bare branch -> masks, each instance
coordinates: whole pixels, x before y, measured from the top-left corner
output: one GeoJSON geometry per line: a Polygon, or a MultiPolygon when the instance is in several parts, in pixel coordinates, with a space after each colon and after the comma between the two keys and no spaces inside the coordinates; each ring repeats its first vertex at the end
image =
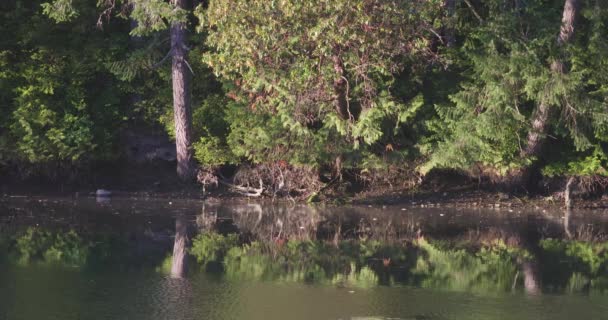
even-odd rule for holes
{"type": "Polygon", "coordinates": [[[105,8],[100,14],[98,18],[98,20],[96,24],[99,29],[103,29],[103,20],[105,17],[106,21],[108,21],[116,5],[116,0],[106,0],[102,3],[105,7],[105,8]]]}
{"type": "Polygon", "coordinates": [[[472,12],[479,21],[481,23],[485,22],[484,21],[483,19],[476,10],[470,1],[471,0],[464,0],[464,1],[469,8],[470,8],[472,12]]]}
{"type": "Polygon", "coordinates": [[[239,185],[235,185],[231,183],[225,181],[221,181],[219,182],[227,186],[234,191],[235,191],[240,194],[249,197],[260,197],[262,194],[264,190],[263,183],[261,179],[259,179],[260,188],[246,187],[239,185]]]}
{"type": "Polygon", "coordinates": [[[192,74],[192,75],[196,75],[195,74],[192,68],[188,62],[187,59],[184,59],[184,61],[186,65],[192,74]]]}
{"type": "Polygon", "coordinates": [[[158,62],[151,67],[151,69],[155,69],[161,66],[168,58],[172,56],[172,50],[168,50],[170,51],[158,62]]]}

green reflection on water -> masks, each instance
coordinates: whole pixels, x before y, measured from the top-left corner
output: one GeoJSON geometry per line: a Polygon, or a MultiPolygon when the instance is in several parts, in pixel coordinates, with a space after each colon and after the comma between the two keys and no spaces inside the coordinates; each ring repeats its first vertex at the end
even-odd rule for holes
{"type": "Polygon", "coordinates": [[[540,243],[543,259],[547,264],[552,266],[545,276],[548,283],[552,285],[551,289],[560,290],[565,290],[569,292],[578,292],[590,290],[604,292],[608,287],[608,242],[590,242],[571,240],[549,239],[544,239],[540,243]]]}
{"type": "MultiPolygon", "coordinates": [[[[453,291],[492,293],[519,291],[533,291],[536,286],[547,292],[573,293],[582,292],[605,292],[608,287],[608,242],[596,242],[562,239],[543,239],[530,248],[508,245],[500,239],[482,243],[450,242],[420,238],[388,242],[376,240],[344,240],[338,241],[277,239],[273,241],[245,241],[237,234],[221,234],[214,232],[204,232],[193,238],[190,250],[191,273],[201,272],[219,275],[227,281],[264,281],[288,283],[300,283],[349,288],[373,288],[379,286],[411,286],[453,291]],[[536,268],[525,268],[533,264],[536,268]]],[[[73,230],[67,232],[53,231],[30,227],[20,232],[0,237],[1,259],[17,266],[38,265],[50,265],[71,268],[98,268],[104,265],[129,265],[135,260],[133,250],[124,240],[109,235],[86,237],[73,230]]],[[[167,274],[171,266],[170,248],[148,257],[143,266],[167,274]]]]}
{"type": "Polygon", "coordinates": [[[390,211],[355,208],[321,210],[299,207],[294,209],[264,208],[252,205],[233,207],[204,207],[203,214],[195,215],[201,208],[183,205],[190,213],[185,217],[190,227],[188,271],[182,280],[169,277],[176,224],[177,209],[152,201],[130,202],[82,208],[80,203],[32,210],[41,216],[34,219],[18,210],[8,212],[0,227],[0,319],[358,319],[603,319],[606,313],[607,262],[605,237],[583,235],[591,224],[602,235],[606,227],[598,216],[585,220],[575,215],[568,225],[550,217],[527,215],[512,220],[486,212],[432,211],[390,211]]]}
{"type": "Polygon", "coordinates": [[[443,249],[433,245],[425,240],[416,242],[422,251],[419,256],[415,268],[411,271],[418,278],[417,282],[421,287],[455,290],[483,292],[494,291],[507,291],[512,289],[517,278],[518,270],[516,263],[517,258],[526,255],[523,250],[509,247],[499,240],[474,252],[463,249],[443,249]]]}
{"type": "Polygon", "coordinates": [[[13,241],[13,251],[11,257],[16,262],[21,265],[26,265],[35,262],[47,264],[58,264],[68,266],[79,267],[84,266],[89,256],[92,244],[84,240],[73,230],[66,233],[55,233],[35,228],[28,228],[25,232],[17,236],[13,241]]]}
{"type": "Polygon", "coordinates": [[[136,266],[155,266],[162,260],[161,251],[157,250],[147,250],[142,256],[141,249],[132,244],[129,244],[127,239],[110,234],[81,235],[74,230],[48,230],[37,227],[29,227],[14,233],[0,236],[0,262],[18,266],[48,266],[77,269],[90,269],[103,268],[108,266],[119,267],[124,269],[136,266]]]}
{"type": "Polygon", "coordinates": [[[336,244],[324,241],[301,240],[240,243],[235,235],[211,234],[198,235],[194,240],[191,252],[202,266],[212,265],[219,266],[224,278],[231,280],[297,282],[358,288],[369,288],[381,285],[408,285],[426,288],[484,293],[495,292],[507,292],[521,290],[531,291],[536,287],[546,286],[550,290],[577,292],[607,289],[607,283],[605,279],[607,260],[606,248],[608,243],[589,243],[578,241],[544,239],[540,243],[539,250],[533,253],[526,249],[508,245],[499,239],[481,245],[474,243],[453,245],[421,238],[402,242],[389,244],[378,241],[364,241],[344,240],[336,244]],[[526,269],[526,264],[539,265],[538,269],[526,269]]]}

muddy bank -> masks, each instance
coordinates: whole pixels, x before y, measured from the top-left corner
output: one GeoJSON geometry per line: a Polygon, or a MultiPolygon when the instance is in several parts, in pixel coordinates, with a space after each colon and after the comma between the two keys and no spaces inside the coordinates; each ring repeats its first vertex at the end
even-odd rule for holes
{"type": "MultiPolygon", "coordinates": [[[[524,209],[549,210],[557,210],[565,208],[563,197],[559,194],[547,195],[516,195],[495,191],[472,188],[461,188],[437,191],[429,190],[396,190],[370,191],[357,194],[336,194],[320,197],[316,202],[331,205],[342,205],[347,204],[379,207],[390,206],[401,206],[425,208],[487,208],[511,212],[524,209]]],[[[200,187],[195,184],[184,184],[180,183],[171,186],[159,187],[142,186],[141,188],[118,188],[110,189],[112,198],[122,198],[143,199],[147,198],[168,199],[189,199],[225,201],[230,200],[240,202],[258,201],[267,202],[308,202],[304,199],[256,197],[246,197],[232,192],[227,188],[219,188],[203,193],[200,187]]],[[[73,186],[67,186],[62,189],[54,188],[50,185],[30,185],[23,183],[14,188],[3,188],[2,197],[57,196],[80,198],[85,197],[95,197],[95,189],[91,187],[87,188],[77,188],[73,186]]],[[[572,208],[583,209],[597,209],[608,210],[608,194],[600,197],[588,198],[575,198],[572,202],[572,208]]]]}
{"type": "MultiPolygon", "coordinates": [[[[371,196],[363,195],[358,195],[352,198],[347,201],[354,204],[373,205],[396,205],[405,204],[422,208],[445,207],[478,208],[509,209],[516,209],[527,208],[552,210],[565,208],[564,198],[558,195],[551,195],[547,196],[539,195],[532,196],[526,195],[514,195],[506,193],[494,191],[476,190],[453,190],[437,192],[422,191],[410,192],[392,192],[388,194],[379,194],[371,196]]],[[[572,200],[572,208],[587,209],[608,209],[608,194],[598,198],[580,198],[572,200]]]]}
{"type": "MultiPolygon", "coordinates": [[[[0,196],[46,196],[95,197],[97,189],[110,190],[112,197],[129,198],[146,198],[226,200],[230,199],[239,200],[305,202],[318,202],[332,205],[355,204],[380,206],[403,205],[418,207],[440,207],[489,208],[501,209],[518,208],[552,209],[565,207],[565,192],[566,178],[555,178],[539,181],[540,191],[534,194],[516,193],[502,190],[494,184],[477,180],[451,172],[436,173],[416,183],[412,183],[409,178],[394,177],[390,183],[370,183],[366,184],[347,179],[338,183],[334,182],[326,183],[321,191],[307,193],[303,196],[269,196],[265,194],[253,197],[247,196],[224,184],[204,188],[196,182],[186,183],[179,180],[174,172],[174,167],[170,162],[136,166],[108,164],[90,172],[74,172],[71,176],[22,178],[17,175],[6,174],[0,177],[0,196]]],[[[588,190],[583,183],[574,183],[570,193],[572,208],[604,209],[608,208],[608,194],[602,189],[588,190]]]]}
{"type": "Polygon", "coordinates": [[[95,196],[96,191],[100,189],[111,191],[113,196],[130,197],[192,198],[196,199],[201,197],[201,187],[195,183],[184,183],[175,175],[175,164],[159,162],[146,164],[132,165],[125,163],[105,163],[97,165],[94,170],[90,169],[76,170],[52,176],[46,175],[34,175],[24,176],[15,171],[7,172],[0,176],[0,194],[7,196],[21,195],[42,196],[63,196],[78,197],[95,196]]]}
{"type": "Polygon", "coordinates": [[[436,174],[425,179],[419,184],[412,187],[402,188],[395,188],[386,185],[362,191],[349,197],[351,202],[362,204],[408,204],[424,207],[442,206],[476,208],[523,208],[546,209],[576,208],[597,209],[608,208],[608,193],[605,187],[599,184],[594,184],[586,177],[559,177],[538,179],[537,188],[534,192],[524,192],[511,190],[498,183],[487,181],[476,180],[466,176],[448,172],[436,174]]]}

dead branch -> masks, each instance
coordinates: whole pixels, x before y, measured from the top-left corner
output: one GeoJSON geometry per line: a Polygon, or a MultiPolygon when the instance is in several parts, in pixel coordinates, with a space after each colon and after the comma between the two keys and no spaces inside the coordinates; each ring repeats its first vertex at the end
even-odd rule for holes
{"type": "Polygon", "coordinates": [[[470,1],[471,0],[464,0],[465,3],[470,9],[474,15],[479,21],[481,23],[485,22],[484,21],[470,1]]]}
{"type": "Polygon", "coordinates": [[[244,196],[251,197],[259,197],[263,194],[264,190],[263,183],[262,179],[259,179],[259,183],[260,187],[258,188],[249,187],[247,186],[237,185],[230,183],[229,182],[220,180],[220,183],[227,186],[228,187],[232,190],[244,196]]]}

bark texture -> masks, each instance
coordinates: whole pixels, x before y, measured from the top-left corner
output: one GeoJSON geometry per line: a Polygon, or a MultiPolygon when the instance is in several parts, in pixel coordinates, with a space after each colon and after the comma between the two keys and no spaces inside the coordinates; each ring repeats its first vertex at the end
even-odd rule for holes
{"type": "Polygon", "coordinates": [[[186,250],[187,240],[187,224],[186,220],[184,216],[178,216],[176,219],[176,231],[173,250],[171,270],[171,276],[175,278],[182,278],[185,273],[185,267],[187,254],[186,250]]]}
{"type": "MultiPolygon", "coordinates": [[[[520,156],[523,159],[538,158],[545,144],[551,120],[557,113],[556,109],[545,101],[541,101],[533,115],[531,123],[531,128],[527,136],[525,148],[521,151],[520,156]]],[[[579,10],[580,0],[565,0],[560,31],[557,38],[557,43],[560,47],[571,41],[574,35],[576,19],[579,10]]],[[[518,170],[511,175],[511,183],[513,187],[523,187],[527,189],[531,184],[532,171],[536,168],[532,165],[518,170]]],[[[551,64],[550,68],[553,73],[560,74],[567,72],[563,61],[559,57],[551,64]]]]}
{"type": "Polygon", "coordinates": [[[351,113],[349,109],[348,94],[348,84],[345,75],[345,70],[343,62],[337,51],[332,58],[333,66],[336,73],[336,77],[333,84],[334,90],[334,105],[335,109],[338,114],[342,119],[351,121],[354,120],[351,113]]]}
{"type": "Polygon", "coordinates": [[[563,8],[562,22],[557,42],[561,45],[570,41],[574,34],[576,21],[580,7],[580,0],[565,0],[564,10],[563,8]]]}
{"type": "MultiPolygon", "coordinates": [[[[350,110],[348,95],[348,84],[344,64],[340,56],[340,49],[337,45],[334,49],[332,58],[333,66],[336,76],[333,84],[334,94],[334,107],[338,115],[344,120],[351,121],[351,122],[355,120],[350,110]]],[[[340,155],[335,158],[334,165],[334,177],[342,181],[342,156],[340,155]]]]}
{"type": "MultiPolygon", "coordinates": [[[[192,122],[190,88],[191,76],[187,61],[187,56],[188,50],[186,45],[187,37],[187,30],[185,24],[180,22],[174,22],[171,26],[170,32],[171,36],[172,68],[172,78],[173,100],[177,166],[177,173],[180,178],[184,180],[193,180],[195,176],[195,166],[192,147],[192,122]]],[[[186,8],[187,0],[171,0],[176,7],[182,8],[186,8]]]]}

